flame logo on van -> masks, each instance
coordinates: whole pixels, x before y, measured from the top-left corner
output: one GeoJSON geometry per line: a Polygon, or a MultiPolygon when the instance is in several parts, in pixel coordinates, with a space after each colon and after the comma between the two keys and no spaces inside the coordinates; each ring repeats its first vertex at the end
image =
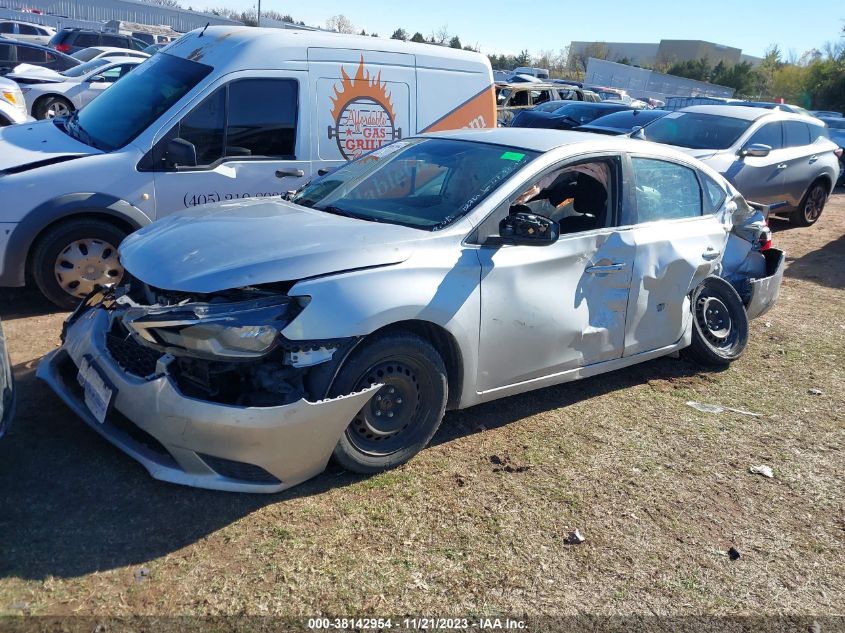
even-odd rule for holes
{"type": "Polygon", "coordinates": [[[402,131],[396,127],[396,117],[390,93],[387,89],[387,82],[382,82],[380,72],[371,80],[371,75],[364,67],[363,55],[354,78],[350,78],[341,65],[342,82],[334,87],[334,95],[331,99],[332,103],[332,117],[336,125],[328,127],[328,139],[335,138],[341,154],[347,159],[352,159],[372,150],[378,149],[385,143],[401,138],[402,131]]]}

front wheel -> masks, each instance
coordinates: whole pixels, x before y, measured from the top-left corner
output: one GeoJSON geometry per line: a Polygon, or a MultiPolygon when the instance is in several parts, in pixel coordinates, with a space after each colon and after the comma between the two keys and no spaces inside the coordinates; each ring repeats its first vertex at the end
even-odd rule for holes
{"type": "Polygon", "coordinates": [[[792,213],[790,217],[791,222],[799,226],[807,227],[816,223],[822,213],[827,197],[827,189],[823,184],[815,182],[807,192],[802,200],[798,210],[792,213]]]}
{"type": "Polygon", "coordinates": [[[342,367],[331,389],[332,396],[337,396],[364,389],[379,382],[384,385],[355,417],[345,431],[334,451],[334,459],[347,470],[367,474],[377,473],[397,466],[407,461],[426,446],[438,429],[445,411],[448,391],[446,370],[441,356],[427,341],[411,333],[396,332],[364,343],[342,367]]]}
{"type": "Polygon", "coordinates": [[[72,113],[74,108],[71,102],[64,98],[59,96],[49,96],[44,98],[39,102],[34,110],[33,115],[38,119],[50,119],[61,116],[66,116],[72,113]]]}
{"type": "Polygon", "coordinates": [[[119,261],[117,247],[127,234],[113,225],[103,221],[83,218],[65,222],[50,229],[39,240],[34,249],[32,263],[33,278],[44,296],[59,307],[72,309],[86,296],[98,287],[112,286],[120,282],[124,271],[119,261]]]}
{"type": "Polygon", "coordinates": [[[684,355],[705,366],[726,366],[741,356],[748,342],[749,328],[747,315],[742,300],[734,288],[724,279],[717,277],[707,277],[691,294],[691,305],[693,320],[692,342],[690,346],[683,351],[684,355]]]}

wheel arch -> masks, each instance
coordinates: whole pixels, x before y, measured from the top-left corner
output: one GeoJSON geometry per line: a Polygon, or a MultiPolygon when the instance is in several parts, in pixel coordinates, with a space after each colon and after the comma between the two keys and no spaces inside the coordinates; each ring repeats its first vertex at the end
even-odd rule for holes
{"type": "Polygon", "coordinates": [[[31,257],[34,246],[46,231],[63,222],[84,218],[104,220],[129,233],[134,231],[151,222],[151,218],[138,208],[123,200],[110,195],[98,193],[76,193],[54,198],[34,208],[26,214],[9,235],[3,265],[3,273],[0,284],[4,286],[23,286],[31,269],[31,257]]]}
{"type": "Polygon", "coordinates": [[[59,93],[46,93],[38,96],[33,103],[30,112],[31,116],[35,117],[39,107],[47,98],[58,98],[68,103],[73,111],[77,109],[77,107],[69,97],[59,93]]]}

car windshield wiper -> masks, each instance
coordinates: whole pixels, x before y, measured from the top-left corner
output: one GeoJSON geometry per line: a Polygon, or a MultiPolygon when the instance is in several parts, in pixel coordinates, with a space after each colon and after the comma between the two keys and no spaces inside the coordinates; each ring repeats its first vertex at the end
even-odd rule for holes
{"type": "Polygon", "coordinates": [[[382,222],[382,220],[369,216],[364,216],[352,213],[335,205],[328,205],[324,207],[312,207],[314,208],[329,213],[345,217],[367,221],[378,222],[382,222]]]}
{"type": "Polygon", "coordinates": [[[78,120],[78,111],[74,111],[65,121],[64,125],[70,136],[79,141],[97,149],[105,149],[98,144],[93,138],[81,125],[78,120]]]}

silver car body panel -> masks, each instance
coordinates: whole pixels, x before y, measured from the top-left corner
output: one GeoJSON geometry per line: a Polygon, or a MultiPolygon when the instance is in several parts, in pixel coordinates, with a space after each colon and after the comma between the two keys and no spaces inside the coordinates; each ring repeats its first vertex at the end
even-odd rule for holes
{"type": "Polygon", "coordinates": [[[349,422],[381,386],[377,384],[363,391],[333,399],[311,402],[304,400],[280,407],[234,407],[188,398],[179,392],[166,374],[147,381],[127,374],[111,358],[106,348],[104,335],[108,328],[109,313],[99,309],[89,311],[69,327],[64,346],[43,358],[38,367],[37,376],[49,384],[72,409],[92,428],[143,465],[154,478],[169,482],[211,489],[247,492],[276,492],[297,484],[323,471],[339,438],[349,422]],[[97,368],[115,390],[113,407],[162,444],[172,459],[154,452],[107,420],[101,424],[94,417],[61,370],[60,363],[68,358],[77,369],[86,356],[94,359],[97,368]],[[231,479],[217,474],[198,454],[259,466],[278,479],[280,483],[258,484],[231,479]]]}
{"type": "MultiPolygon", "coordinates": [[[[401,324],[438,328],[453,344],[462,377],[459,393],[450,394],[450,404],[459,408],[624,367],[688,347],[692,334],[688,294],[707,274],[727,275],[723,265],[735,217],[746,222],[750,209],[737,212],[736,191],[714,171],[682,153],[646,142],[574,132],[503,129],[436,134],[442,138],[462,138],[544,151],[494,191],[469,214],[441,231],[432,232],[344,217],[276,201],[242,201],[175,214],[134,233],[121,247],[122,262],[135,279],[170,292],[211,293],[280,281],[293,282],[286,294],[304,306],[281,331],[285,340],[314,350],[329,340],[359,341],[386,327],[401,324]],[[542,173],[573,161],[631,153],[674,161],[704,172],[726,188],[725,202],[715,213],[699,217],[602,229],[565,235],[549,246],[483,246],[472,240],[476,226],[542,173]]],[[[159,437],[196,479],[156,468],[153,476],[217,488],[220,480],[195,463],[202,437],[187,431],[202,427],[215,447],[236,446],[220,457],[261,465],[287,484],[322,470],[334,444],[356,412],[367,402],[372,391],[313,404],[301,402],[279,408],[298,421],[313,413],[310,422],[265,430],[264,442],[247,443],[238,428],[245,410],[187,398],[176,391],[166,375],[147,381],[128,376],[110,362],[103,341],[109,325],[106,310],[90,309],[69,328],[62,352],[77,362],[90,352],[119,389],[115,407],[153,435],[163,432],[158,419],[169,415],[182,430],[159,437]],[[268,446],[275,446],[285,457],[269,464],[268,446]]],[[[84,418],[85,410],[51,374],[55,355],[38,371],[84,418]]],[[[756,286],[754,305],[762,304],[777,291],[778,278],[756,286]]],[[[731,266],[743,266],[739,248],[731,266]]],[[[268,410],[249,411],[250,420],[268,410]]]]}

